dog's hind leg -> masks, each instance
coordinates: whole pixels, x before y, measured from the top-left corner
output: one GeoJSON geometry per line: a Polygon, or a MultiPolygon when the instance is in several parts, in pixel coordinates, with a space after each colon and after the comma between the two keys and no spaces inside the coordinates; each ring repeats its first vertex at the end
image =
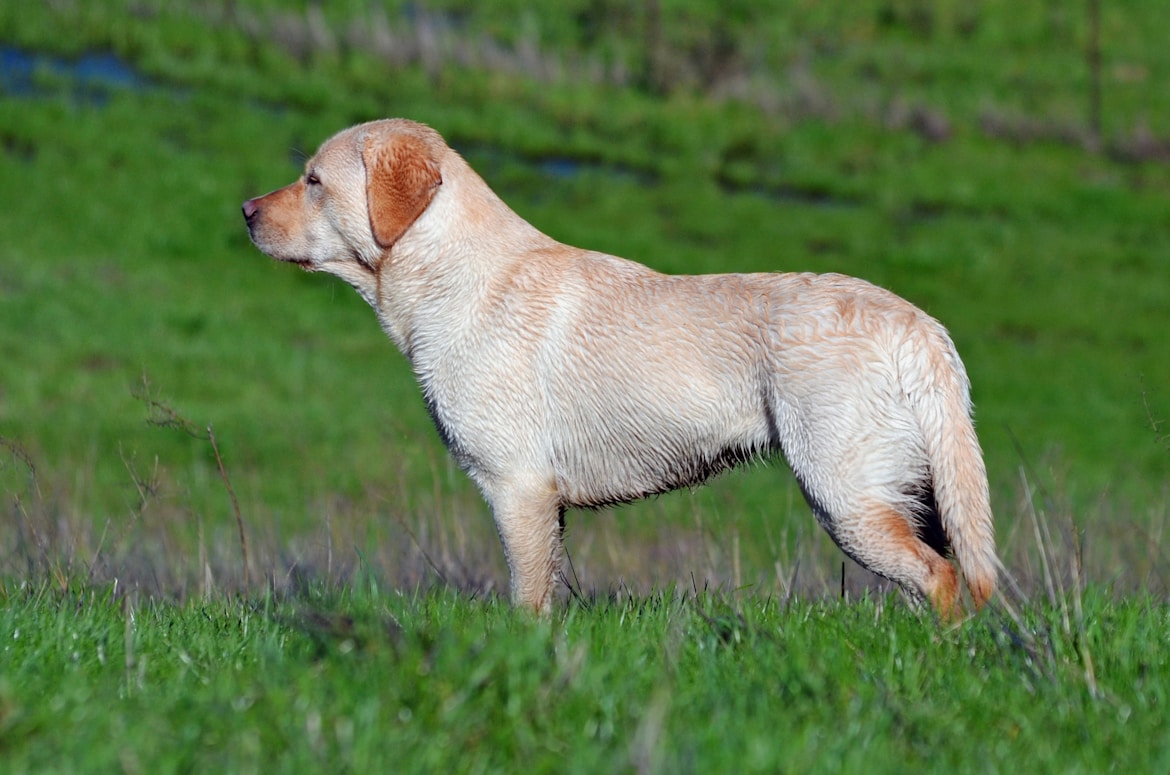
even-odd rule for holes
{"type": "MultiPolygon", "coordinates": [[[[929,481],[929,465],[918,436],[916,422],[902,403],[882,397],[899,395],[895,379],[888,374],[863,372],[857,386],[840,378],[812,380],[803,388],[816,399],[777,401],[771,415],[782,450],[818,520],[842,550],[862,566],[898,584],[914,602],[929,602],[940,616],[951,619],[957,615],[958,585],[954,566],[922,538],[935,541],[941,549],[945,542],[927,531],[920,536],[922,504],[916,500],[920,482],[929,481]]],[[[849,372],[844,366],[833,370],[831,360],[821,370],[834,375],[849,372]]],[[[816,369],[801,372],[806,380],[816,369]]]]}
{"type": "Polygon", "coordinates": [[[551,486],[527,482],[523,484],[512,484],[488,495],[498,532],[503,545],[510,573],[511,598],[514,605],[542,614],[550,611],[557,582],[561,576],[562,530],[562,510],[555,491],[551,486]]]}
{"type": "Polygon", "coordinates": [[[958,577],[951,563],[918,537],[911,519],[892,506],[878,502],[865,502],[851,513],[822,521],[842,550],[864,567],[896,583],[915,601],[928,601],[940,617],[950,620],[960,617],[958,577]]]}

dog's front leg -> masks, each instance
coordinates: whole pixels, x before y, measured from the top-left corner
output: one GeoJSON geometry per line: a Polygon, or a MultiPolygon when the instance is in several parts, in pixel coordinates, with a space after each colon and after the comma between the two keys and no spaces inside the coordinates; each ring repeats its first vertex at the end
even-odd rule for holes
{"type": "Polygon", "coordinates": [[[562,542],[562,510],[554,485],[546,482],[527,480],[494,487],[488,495],[498,532],[502,541],[510,573],[511,598],[514,605],[543,615],[550,611],[556,584],[560,576],[562,542]]]}

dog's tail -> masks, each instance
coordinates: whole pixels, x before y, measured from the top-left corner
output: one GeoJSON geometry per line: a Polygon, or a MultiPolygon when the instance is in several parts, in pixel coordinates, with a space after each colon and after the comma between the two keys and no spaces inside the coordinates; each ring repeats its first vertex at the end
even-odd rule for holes
{"type": "Polygon", "coordinates": [[[940,324],[931,320],[926,341],[910,342],[916,378],[909,392],[917,397],[914,404],[932,474],[932,486],[943,529],[951,544],[976,608],[982,607],[994,593],[1000,568],[995,549],[993,522],[985,463],[971,417],[970,386],[965,369],[949,336],[940,324]]]}

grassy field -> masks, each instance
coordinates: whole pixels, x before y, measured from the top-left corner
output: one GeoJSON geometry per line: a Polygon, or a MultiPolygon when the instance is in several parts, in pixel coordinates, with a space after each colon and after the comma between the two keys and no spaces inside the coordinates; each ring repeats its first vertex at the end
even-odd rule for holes
{"type": "Polygon", "coordinates": [[[294,604],[260,600],[255,606],[215,599],[178,608],[100,589],[74,595],[11,590],[0,609],[5,669],[0,681],[0,735],[6,771],[456,772],[954,772],[1023,769],[1036,772],[1164,771],[1170,760],[1161,740],[1169,676],[1164,645],[1170,623],[1164,603],[1141,597],[1117,603],[1096,596],[1082,601],[1087,625],[1069,637],[1057,616],[1027,618],[1028,636],[991,616],[944,632],[899,606],[868,599],[847,605],[754,598],[734,603],[707,593],[679,598],[658,594],[622,602],[570,607],[551,622],[533,623],[498,601],[377,590],[359,582],[338,593],[308,592],[294,604]]]}
{"type": "Polygon", "coordinates": [[[1170,468],[1170,347],[1164,337],[1170,300],[1170,110],[1167,6],[1158,0],[1102,3],[1096,71],[1086,7],[995,2],[717,3],[695,0],[660,9],[581,1],[544,15],[510,0],[419,4],[164,3],[0,5],[0,638],[0,758],[16,771],[317,768],[498,770],[517,760],[536,769],[674,771],[812,769],[1159,769],[1156,710],[1166,702],[1167,472],[1170,468]],[[666,272],[808,270],[849,272],[889,287],[945,321],[971,373],[1013,606],[947,631],[907,611],[886,585],[847,562],[818,529],[781,463],[730,474],[705,487],[610,512],[568,515],[572,591],[552,623],[514,617],[495,597],[507,580],[488,510],[439,444],[407,366],[348,287],[269,262],[247,242],[239,202],[290,181],[319,142],[346,124],[391,114],[421,119],[440,129],[519,213],[558,239],[638,259],[666,272]]]}

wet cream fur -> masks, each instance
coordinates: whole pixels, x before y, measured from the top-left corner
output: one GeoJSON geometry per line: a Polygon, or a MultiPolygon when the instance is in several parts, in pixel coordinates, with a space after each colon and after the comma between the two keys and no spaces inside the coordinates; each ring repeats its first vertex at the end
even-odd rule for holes
{"type": "Polygon", "coordinates": [[[946,330],[930,316],[888,291],[848,276],[780,273],[667,276],[629,260],[564,245],[543,234],[512,211],[436,132],[418,123],[393,118],[349,128],[325,142],[297,182],[243,205],[254,244],[272,257],[348,281],[375,311],[382,328],[411,362],[436,426],[453,457],[478,485],[492,510],[506,554],[514,603],[543,612],[549,609],[560,574],[564,509],[614,504],[696,483],[741,461],[780,452],[787,459],[820,523],[849,556],[949,618],[958,614],[959,589],[955,569],[944,555],[951,546],[977,608],[995,591],[997,567],[986,472],[970,414],[968,378],[946,330]]]}

